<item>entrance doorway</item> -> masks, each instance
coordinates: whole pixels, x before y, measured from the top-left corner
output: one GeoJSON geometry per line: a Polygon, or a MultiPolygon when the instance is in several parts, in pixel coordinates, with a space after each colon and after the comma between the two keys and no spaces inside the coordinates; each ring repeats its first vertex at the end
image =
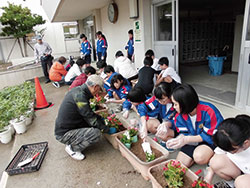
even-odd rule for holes
{"type": "Polygon", "coordinates": [[[245,4],[245,0],[219,0],[221,1],[213,0],[188,0],[190,1],[180,0],[179,3],[179,71],[183,83],[187,83],[193,85],[196,90],[200,95],[224,102],[228,104],[235,105],[235,100],[240,54],[243,20],[245,4]],[[208,56],[225,56],[226,60],[224,61],[223,72],[221,76],[213,76],[209,74],[208,60],[207,59],[208,56]]]}

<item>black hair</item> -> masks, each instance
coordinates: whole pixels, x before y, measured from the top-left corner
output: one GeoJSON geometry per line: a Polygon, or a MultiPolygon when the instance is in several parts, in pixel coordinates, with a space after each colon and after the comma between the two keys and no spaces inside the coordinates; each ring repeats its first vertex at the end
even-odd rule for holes
{"type": "Polygon", "coordinates": [[[172,95],[175,101],[176,101],[179,103],[180,109],[181,114],[188,114],[192,112],[197,106],[199,102],[199,98],[196,92],[192,86],[187,84],[183,84],[178,86],[174,89],[174,90],[172,95]]]}
{"type": "Polygon", "coordinates": [[[107,64],[105,60],[100,60],[102,61],[98,61],[97,64],[96,64],[98,69],[104,68],[108,65],[107,64]]]}
{"type": "Polygon", "coordinates": [[[165,96],[169,98],[171,97],[173,91],[176,86],[176,84],[171,82],[172,83],[162,82],[161,83],[157,85],[157,86],[154,90],[154,92],[153,92],[156,98],[158,99],[162,99],[164,95],[165,96]]]}
{"type": "Polygon", "coordinates": [[[87,67],[86,67],[84,72],[87,76],[90,72],[91,75],[96,74],[96,69],[94,67],[90,66],[89,66],[87,67]]]}
{"type": "Polygon", "coordinates": [[[81,34],[80,37],[80,39],[85,38],[87,41],[87,38],[85,34],[81,34]]]}
{"type": "Polygon", "coordinates": [[[114,73],[115,71],[113,67],[114,66],[108,65],[104,68],[104,72],[105,74],[108,73],[112,73],[110,72],[114,73]]]}
{"type": "Polygon", "coordinates": [[[66,62],[66,58],[64,56],[60,56],[62,57],[59,57],[58,61],[60,64],[64,64],[66,62]]]}
{"type": "Polygon", "coordinates": [[[102,33],[103,32],[100,31],[96,32],[96,35],[102,35],[102,33]]]}
{"type": "Polygon", "coordinates": [[[162,65],[166,64],[165,65],[169,66],[169,61],[167,57],[162,57],[161,59],[160,57],[158,64],[162,65]]]}
{"type": "Polygon", "coordinates": [[[128,34],[134,35],[133,34],[133,30],[131,28],[128,32],[128,34]]]}
{"type": "Polygon", "coordinates": [[[136,87],[132,88],[129,92],[127,96],[127,100],[128,98],[131,102],[135,102],[139,103],[147,101],[146,100],[146,96],[143,89],[140,87],[136,87]]]}
{"type": "Polygon", "coordinates": [[[128,85],[127,81],[121,74],[117,74],[113,76],[111,80],[111,88],[116,89],[114,85],[114,82],[115,84],[118,80],[122,82],[120,87],[125,86],[123,85],[128,85]]]}
{"type": "Polygon", "coordinates": [[[84,59],[80,58],[78,59],[77,59],[76,63],[78,66],[82,66],[87,63],[86,62],[84,59]]]}
{"type": "Polygon", "coordinates": [[[145,57],[144,60],[144,65],[152,66],[153,64],[153,59],[150,57],[145,57]]]}
{"type": "Polygon", "coordinates": [[[218,126],[218,130],[217,131],[213,136],[213,140],[215,145],[224,150],[229,152],[235,150],[237,146],[240,147],[244,144],[244,141],[249,139],[250,137],[250,117],[246,115],[239,115],[235,117],[237,118],[230,118],[226,119],[218,126]]]}
{"type": "Polygon", "coordinates": [[[122,52],[122,50],[121,52],[120,50],[116,52],[115,57],[125,56],[124,55],[122,52]]]}
{"type": "Polygon", "coordinates": [[[150,49],[146,51],[145,56],[153,58],[151,57],[155,55],[154,54],[153,50],[150,49]]]}

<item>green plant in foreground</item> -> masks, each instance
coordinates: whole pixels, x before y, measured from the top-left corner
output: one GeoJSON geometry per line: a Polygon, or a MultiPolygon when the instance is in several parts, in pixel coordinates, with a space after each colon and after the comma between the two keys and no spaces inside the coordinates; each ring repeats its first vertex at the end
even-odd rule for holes
{"type": "Polygon", "coordinates": [[[170,161],[166,163],[164,168],[163,169],[164,172],[163,173],[164,176],[169,188],[179,188],[184,186],[183,178],[185,174],[187,169],[184,167],[182,167],[180,162],[175,160],[170,160],[170,161]]]}
{"type": "Polygon", "coordinates": [[[153,153],[151,154],[147,152],[145,153],[146,155],[146,161],[149,162],[154,160],[155,158],[155,154],[153,153]]]}

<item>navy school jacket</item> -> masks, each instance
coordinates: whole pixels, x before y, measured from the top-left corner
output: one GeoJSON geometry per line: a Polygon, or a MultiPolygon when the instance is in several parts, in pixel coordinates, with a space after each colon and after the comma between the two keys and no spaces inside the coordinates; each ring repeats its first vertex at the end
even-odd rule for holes
{"type": "Polygon", "coordinates": [[[213,144],[212,137],[215,132],[216,132],[218,127],[223,120],[223,118],[221,114],[217,108],[212,104],[207,102],[200,101],[197,107],[197,115],[196,119],[195,128],[194,130],[190,117],[186,114],[182,114],[176,113],[174,121],[176,130],[179,133],[186,135],[192,135],[190,136],[200,135],[204,141],[211,145],[213,144]]]}

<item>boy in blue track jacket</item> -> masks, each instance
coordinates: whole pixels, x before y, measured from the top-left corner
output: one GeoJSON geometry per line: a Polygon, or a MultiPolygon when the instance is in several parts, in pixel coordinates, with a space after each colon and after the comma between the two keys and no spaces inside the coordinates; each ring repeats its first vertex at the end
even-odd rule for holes
{"type": "Polygon", "coordinates": [[[98,61],[104,60],[105,62],[106,60],[107,54],[106,50],[107,52],[107,48],[108,46],[107,41],[105,37],[102,33],[101,31],[98,31],[96,34],[98,40],[97,41],[97,48],[96,52],[97,50],[98,61]]]}
{"type": "Polygon", "coordinates": [[[157,129],[157,128],[160,124],[160,122],[158,119],[160,115],[160,110],[161,106],[159,102],[157,101],[155,96],[151,97],[146,97],[142,88],[138,87],[134,88],[129,92],[127,99],[132,103],[132,104],[136,109],[136,110],[140,117],[142,125],[142,129],[140,137],[144,140],[147,135],[148,131],[154,134],[156,133],[157,129]]]}
{"type": "Polygon", "coordinates": [[[128,40],[126,47],[125,46],[125,50],[127,50],[127,57],[132,61],[133,61],[132,58],[132,57],[134,53],[134,45],[133,34],[133,30],[132,29],[128,31],[129,38],[129,42],[128,40]]]}
{"type": "Polygon", "coordinates": [[[223,118],[218,109],[213,105],[211,103],[199,101],[198,95],[191,85],[184,84],[177,87],[173,92],[172,96],[172,100],[174,104],[174,107],[177,112],[174,119],[176,130],[176,134],[180,134],[175,139],[169,140],[166,144],[168,148],[172,148],[174,149],[181,148],[177,158],[181,162],[189,168],[194,162],[201,165],[203,164],[207,164],[211,158],[214,154],[215,146],[212,139],[213,134],[216,132],[218,127],[223,120],[223,118]]]}
{"type": "Polygon", "coordinates": [[[83,57],[84,60],[85,58],[86,63],[89,64],[91,63],[91,47],[92,49],[91,45],[87,39],[87,37],[83,34],[81,34],[80,37],[82,39],[81,48],[81,54],[83,57]]]}

